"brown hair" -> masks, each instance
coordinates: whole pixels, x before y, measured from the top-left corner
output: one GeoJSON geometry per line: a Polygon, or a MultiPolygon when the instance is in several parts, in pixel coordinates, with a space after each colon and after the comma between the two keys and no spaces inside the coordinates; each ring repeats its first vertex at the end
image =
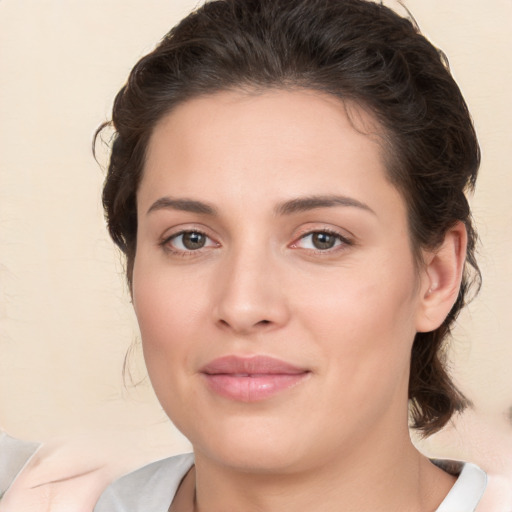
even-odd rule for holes
{"type": "Polygon", "coordinates": [[[454,413],[467,406],[467,401],[454,385],[446,371],[443,344],[458,313],[465,304],[471,276],[479,283],[480,275],[475,258],[476,237],[465,192],[474,187],[480,158],[479,147],[467,107],[459,89],[449,72],[446,57],[420,34],[416,25],[384,6],[364,0],[216,0],[208,2],[185,18],[165,36],[156,49],[138,62],[114,102],[112,120],[115,131],[109,167],[103,191],[103,202],[110,235],[127,257],[127,278],[130,286],[135,255],[137,230],[136,193],[142,176],[147,145],[156,123],[180,103],[198,96],[232,88],[304,88],[316,90],[359,104],[370,111],[383,127],[389,179],[401,192],[407,205],[412,246],[417,258],[421,248],[434,248],[440,244],[446,232],[459,220],[465,224],[468,235],[466,268],[457,300],[443,324],[435,332],[417,333],[412,350],[409,394],[413,427],[428,435],[441,429],[454,413]]]}

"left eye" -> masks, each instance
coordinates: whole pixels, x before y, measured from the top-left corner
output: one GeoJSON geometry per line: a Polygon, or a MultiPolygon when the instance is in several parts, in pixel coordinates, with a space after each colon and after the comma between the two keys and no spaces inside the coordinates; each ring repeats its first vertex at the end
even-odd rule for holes
{"type": "Polygon", "coordinates": [[[185,231],[172,236],[167,242],[175,249],[179,251],[195,251],[206,247],[215,245],[213,241],[205,234],[197,231],[185,231]]]}
{"type": "Polygon", "coordinates": [[[345,241],[340,235],[328,232],[322,231],[315,232],[309,233],[300,238],[296,245],[300,247],[305,249],[322,250],[328,250],[340,245],[345,241]]]}

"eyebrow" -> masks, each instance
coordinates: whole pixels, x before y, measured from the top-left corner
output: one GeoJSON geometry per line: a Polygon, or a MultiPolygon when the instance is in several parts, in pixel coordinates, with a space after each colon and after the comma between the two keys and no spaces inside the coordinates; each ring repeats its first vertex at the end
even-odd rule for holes
{"type": "MultiPolygon", "coordinates": [[[[364,203],[351,197],[335,195],[322,195],[318,196],[310,196],[292,199],[279,204],[275,209],[276,215],[289,215],[320,208],[328,208],[340,206],[347,207],[355,207],[369,212],[376,215],[370,207],[364,203]]],[[[185,198],[177,199],[166,196],[155,201],[148,210],[146,214],[163,209],[169,209],[213,216],[217,216],[218,212],[214,206],[208,203],[196,200],[185,198]]]]}
{"type": "Polygon", "coordinates": [[[170,197],[162,197],[153,203],[146,213],[148,214],[154,211],[165,209],[169,209],[189,212],[207,215],[215,216],[217,212],[216,208],[209,204],[204,202],[185,198],[181,199],[174,199],[170,197]]]}
{"type": "Polygon", "coordinates": [[[276,210],[276,214],[281,215],[288,215],[319,208],[327,208],[339,206],[348,207],[355,207],[369,212],[376,215],[374,211],[366,204],[360,201],[350,197],[335,195],[323,195],[319,196],[310,196],[289,200],[277,206],[276,210]]]}

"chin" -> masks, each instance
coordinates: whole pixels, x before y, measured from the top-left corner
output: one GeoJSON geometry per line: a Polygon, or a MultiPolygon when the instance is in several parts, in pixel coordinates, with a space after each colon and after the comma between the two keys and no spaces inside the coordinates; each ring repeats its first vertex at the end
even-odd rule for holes
{"type": "Polygon", "coordinates": [[[282,473],[293,472],[305,467],[309,452],[314,453],[317,459],[322,447],[317,445],[308,447],[304,440],[312,438],[295,425],[272,418],[242,418],[238,417],[214,426],[210,424],[203,431],[183,429],[184,434],[188,437],[192,444],[197,457],[203,456],[220,464],[243,472],[262,473],[282,473]]]}

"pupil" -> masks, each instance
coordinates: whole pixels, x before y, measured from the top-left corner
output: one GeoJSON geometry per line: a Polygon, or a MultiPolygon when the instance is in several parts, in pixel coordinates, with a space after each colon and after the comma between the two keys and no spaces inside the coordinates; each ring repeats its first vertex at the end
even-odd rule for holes
{"type": "Polygon", "coordinates": [[[183,245],[189,250],[194,250],[199,249],[203,247],[205,243],[205,237],[203,234],[196,232],[189,232],[183,234],[183,245]]]}
{"type": "Polygon", "coordinates": [[[313,245],[318,249],[329,249],[335,245],[336,237],[327,233],[313,233],[313,245]]]}

